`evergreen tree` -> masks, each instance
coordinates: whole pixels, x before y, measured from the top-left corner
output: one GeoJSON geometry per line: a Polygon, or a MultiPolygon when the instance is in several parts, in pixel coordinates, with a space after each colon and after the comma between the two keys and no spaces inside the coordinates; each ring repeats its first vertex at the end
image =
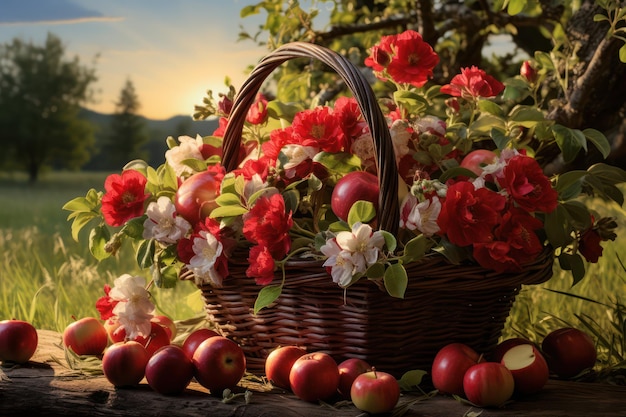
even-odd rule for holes
{"type": "Polygon", "coordinates": [[[138,113],[140,107],[140,103],[134,86],[131,80],[128,78],[120,93],[115,112],[112,117],[109,133],[106,138],[103,149],[107,159],[113,166],[118,168],[133,159],[145,159],[147,154],[143,147],[149,139],[145,121],[138,113]]]}

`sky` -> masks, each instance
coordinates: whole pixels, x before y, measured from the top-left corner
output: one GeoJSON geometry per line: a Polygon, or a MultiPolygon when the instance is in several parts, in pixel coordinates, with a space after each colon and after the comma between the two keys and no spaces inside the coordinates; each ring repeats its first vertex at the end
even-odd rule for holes
{"type": "Polygon", "coordinates": [[[245,69],[259,60],[268,51],[251,41],[237,41],[240,25],[253,34],[265,18],[265,14],[243,19],[239,14],[245,5],[258,4],[258,0],[108,0],[104,1],[82,0],[0,0],[0,44],[8,43],[17,38],[42,46],[49,32],[61,39],[66,49],[66,58],[72,59],[77,55],[83,65],[95,66],[98,80],[94,85],[97,102],[86,107],[105,113],[112,113],[126,80],[130,79],[134,85],[141,105],[139,113],[152,119],[165,119],[175,115],[191,115],[195,104],[201,103],[207,89],[212,89],[216,98],[218,92],[227,92],[223,79],[228,76],[237,89],[245,79],[245,69]]]}

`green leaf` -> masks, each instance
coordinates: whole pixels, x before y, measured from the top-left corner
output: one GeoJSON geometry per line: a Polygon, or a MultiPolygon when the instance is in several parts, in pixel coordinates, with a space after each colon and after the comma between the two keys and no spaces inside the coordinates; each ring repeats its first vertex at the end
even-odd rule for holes
{"type": "Polygon", "coordinates": [[[69,215],[71,216],[75,214],[74,220],[73,221],[71,227],[72,238],[76,241],[78,241],[79,233],[89,222],[95,218],[100,217],[96,213],[90,212],[76,212],[69,215]]]}
{"type": "Polygon", "coordinates": [[[422,234],[413,238],[405,244],[402,260],[403,263],[406,264],[416,261],[423,258],[426,253],[432,246],[432,242],[422,234]]]}
{"type": "Polygon", "coordinates": [[[141,241],[137,248],[136,255],[136,260],[139,267],[143,269],[150,267],[154,263],[155,245],[155,239],[150,239],[141,241]]]}
{"type": "Polygon", "coordinates": [[[63,205],[62,209],[69,211],[88,212],[95,208],[94,207],[89,200],[85,197],[76,197],[63,205]]]}
{"type": "Polygon", "coordinates": [[[596,129],[589,128],[582,131],[587,140],[593,144],[601,153],[606,160],[611,150],[610,144],[608,140],[604,134],[596,129]]]}
{"type": "Polygon", "coordinates": [[[423,370],[411,370],[404,373],[401,377],[399,381],[400,389],[403,391],[410,391],[414,390],[419,387],[422,382],[423,378],[429,373],[423,370]]]}
{"type": "Polygon", "coordinates": [[[122,231],[128,236],[133,239],[137,239],[138,240],[143,238],[143,234],[144,228],[143,224],[147,218],[147,215],[143,215],[143,216],[131,219],[123,226],[122,231]]]}
{"type": "Polygon", "coordinates": [[[544,223],[547,236],[549,241],[553,247],[562,247],[567,245],[571,240],[569,224],[568,223],[568,215],[566,210],[560,203],[555,210],[546,214],[546,218],[544,223]]]}
{"type": "Polygon", "coordinates": [[[573,278],[572,286],[576,285],[579,282],[583,279],[586,272],[584,262],[582,257],[578,253],[572,254],[566,252],[562,252],[558,257],[559,265],[563,270],[570,270],[573,278]]]}
{"type": "Polygon", "coordinates": [[[401,263],[390,264],[386,271],[385,270],[384,281],[385,287],[388,293],[393,297],[399,298],[403,298],[408,284],[408,278],[407,273],[404,267],[401,263]]]}
{"type": "Polygon", "coordinates": [[[588,168],[587,172],[595,177],[600,179],[604,184],[617,184],[626,182],[626,171],[618,167],[610,165],[603,163],[595,164],[588,168]]]}
{"type": "Polygon", "coordinates": [[[385,266],[380,263],[376,263],[372,265],[367,269],[365,274],[368,279],[378,279],[384,276],[385,272],[385,266]]]}
{"type": "Polygon", "coordinates": [[[493,128],[490,132],[490,135],[492,139],[496,145],[499,150],[505,149],[508,145],[510,141],[510,139],[505,133],[498,129],[493,128]]]}
{"type": "Polygon", "coordinates": [[[296,189],[291,189],[291,190],[284,191],[282,195],[285,202],[285,208],[286,212],[296,212],[300,201],[300,192],[296,189]]]}
{"type": "Polygon", "coordinates": [[[492,129],[497,128],[501,129],[503,132],[506,128],[504,119],[491,114],[485,113],[481,113],[481,115],[474,121],[470,127],[472,132],[476,132],[481,134],[486,135],[490,133],[492,129]]]}
{"type": "Polygon", "coordinates": [[[177,285],[179,278],[179,268],[173,265],[168,265],[160,269],[158,268],[153,268],[154,273],[153,276],[156,286],[160,288],[173,288],[177,285]]]}
{"type": "Polygon", "coordinates": [[[267,307],[276,301],[280,295],[282,291],[282,285],[267,285],[260,290],[254,305],[254,313],[255,315],[262,309],[267,307]]]}
{"type": "Polygon", "coordinates": [[[321,164],[329,170],[329,171],[344,174],[359,169],[361,166],[361,159],[354,155],[349,153],[337,153],[319,152],[312,160],[321,164]]]}
{"type": "Polygon", "coordinates": [[[562,207],[566,210],[571,221],[577,225],[576,228],[580,230],[584,230],[591,226],[591,215],[587,206],[583,203],[579,201],[570,201],[562,204],[562,207]]]}
{"type": "Polygon", "coordinates": [[[557,144],[561,150],[563,157],[565,163],[569,163],[574,160],[581,149],[587,150],[586,139],[583,133],[579,130],[575,129],[571,129],[562,125],[556,124],[552,128],[555,138],[557,144]]]}
{"type": "Polygon", "coordinates": [[[242,205],[241,200],[241,198],[237,195],[230,193],[226,193],[224,194],[220,194],[215,200],[216,203],[220,206],[240,206],[242,205]]]}
{"type": "Polygon", "coordinates": [[[517,106],[510,112],[509,116],[510,120],[514,122],[519,125],[526,127],[533,127],[539,123],[544,122],[546,119],[544,113],[540,110],[533,107],[527,106],[517,106]]]}
{"type": "Polygon", "coordinates": [[[89,237],[89,249],[93,256],[99,261],[101,261],[111,256],[111,254],[105,250],[106,243],[110,240],[110,234],[108,229],[103,224],[91,230],[89,237]]]}
{"type": "Polygon", "coordinates": [[[400,106],[405,108],[410,113],[415,114],[420,112],[428,106],[428,101],[423,97],[412,90],[396,90],[393,95],[395,102],[400,106]]]}
{"type": "Polygon", "coordinates": [[[581,170],[572,170],[558,175],[556,179],[556,184],[555,188],[561,199],[566,200],[576,197],[580,194],[584,177],[588,174],[587,171],[581,170]]]}
{"type": "Polygon", "coordinates": [[[527,4],[527,0],[509,0],[509,3],[507,9],[508,14],[512,16],[516,15],[522,12],[525,8],[527,4]]]}
{"type": "Polygon", "coordinates": [[[247,208],[241,206],[237,206],[229,205],[230,206],[217,207],[210,212],[209,218],[235,217],[240,216],[248,212],[247,208]]]}
{"type": "Polygon", "coordinates": [[[190,159],[185,159],[181,162],[192,169],[197,172],[203,172],[207,170],[207,164],[205,161],[193,158],[188,158],[190,159]]]}
{"type": "Polygon", "coordinates": [[[385,242],[385,246],[386,246],[388,251],[393,253],[396,249],[397,243],[397,241],[394,235],[386,231],[382,230],[378,231],[381,233],[384,238],[385,242]]]}
{"type": "Polygon", "coordinates": [[[457,167],[451,168],[442,173],[442,174],[439,178],[440,182],[444,183],[450,179],[458,176],[462,176],[472,178],[476,178],[477,176],[475,173],[466,168],[458,166],[457,167]]]}
{"type": "Polygon", "coordinates": [[[478,101],[478,108],[483,112],[489,113],[496,116],[501,117],[505,116],[504,115],[502,108],[497,104],[494,102],[490,100],[483,99],[478,101]]]}
{"type": "Polygon", "coordinates": [[[622,63],[626,63],[626,42],[619,50],[619,58],[622,63]]]}
{"type": "Polygon", "coordinates": [[[294,118],[295,114],[302,110],[302,106],[289,103],[289,104],[281,102],[276,100],[273,100],[267,103],[267,109],[269,117],[279,119],[283,119],[291,121],[294,118]]]}
{"type": "Polygon", "coordinates": [[[349,211],[347,220],[350,227],[359,222],[366,223],[373,219],[376,215],[376,211],[374,206],[371,202],[362,200],[357,200],[352,206],[349,211]]]}

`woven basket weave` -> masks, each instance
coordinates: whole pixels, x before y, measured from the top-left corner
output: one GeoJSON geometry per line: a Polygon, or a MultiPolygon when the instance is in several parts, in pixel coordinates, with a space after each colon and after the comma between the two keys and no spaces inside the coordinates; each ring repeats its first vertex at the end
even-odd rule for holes
{"type": "MultiPolygon", "coordinates": [[[[498,274],[473,264],[451,265],[443,256],[434,254],[406,266],[409,282],[404,299],[393,298],[375,283],[364,279],[351,286],[345,292],[334,283],[320,261],[291,261],[286,268],[286,282],[276,303],[255,315],[252,310],[260,287],[245,274],[248,264],[245,258],[230,260],[229,267],[230,275],[225,279],[223,287],[201,286],[209,319],[226,335],[240,344],[246,352],[248,371],[263,375],[265,358],[278,345],[300,345],[311,351],[324,351],[332,355],[338,362],[351,357],[362,358],[378,369],[389,372],[398,377],[407,370],[418,369],[429,370],[436,352],[448,342],[464,342],[481,352],[488,352],[496,345],[515,298],[523,286],[542,283],[552,277],[553,255],[547,248],[534,263],[525,267],[522,273],[498,274]]],[[[235,100],[224,138],[222,163],[229,172],[239,165],[237,158],[246,114],[263,82],[274,69],[289,59],[300,58],[316,59],[328,65],[341,76],[357,100],[374,139],[380,189],[379,228],[397,234],[399,220],[397,170],[389,130],[370,86],[360,72],[345,58],[328,49],[312,44],[296,42],[280,47],[260,61],[242,87],[235,100]]],[[[283,274],[279,270],[275,280],[281,280],[283,274]]]]}

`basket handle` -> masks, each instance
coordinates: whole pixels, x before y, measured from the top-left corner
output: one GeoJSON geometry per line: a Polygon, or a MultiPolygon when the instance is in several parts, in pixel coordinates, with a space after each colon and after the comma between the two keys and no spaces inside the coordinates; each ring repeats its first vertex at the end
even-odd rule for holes
{"type": "Polygon", "coordinates": [[[228,173],[236,168],[239,163],[238,157],[244,123],[249,109],[255,101],[256,96],[264,81],[273,70],[289,59],[298,58],[314,58],[329,66],[340,75],[353,94],[368,125],[374,141],[375,156],[379,185],[379,199],[378,228],[397,235],[399,222],[398,177],[393,146],[386,120],[378,104],[371,87],[361,72],[345,57],[327,48],[315,44],[303,42],[292,42],[281,46],[263,58],[252,71],[235,97],[223,140],[222,164],[228,173]]]}

